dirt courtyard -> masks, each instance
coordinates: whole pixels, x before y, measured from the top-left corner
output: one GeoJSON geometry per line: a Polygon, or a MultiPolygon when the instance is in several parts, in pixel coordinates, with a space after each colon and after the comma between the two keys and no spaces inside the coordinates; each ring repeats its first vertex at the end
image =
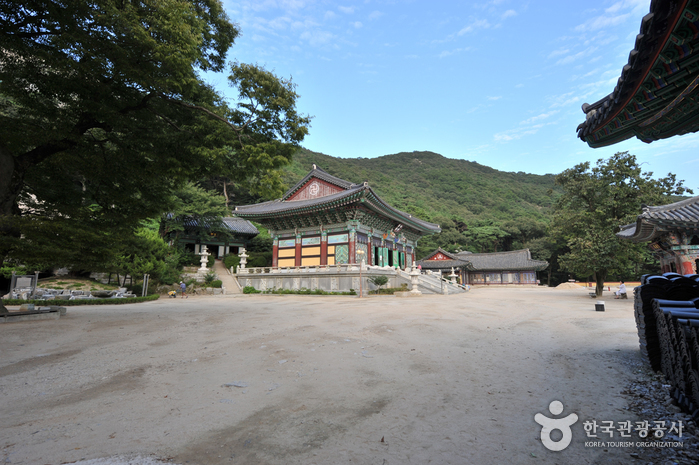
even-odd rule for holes
{"type": "Polygon", "coordinates": [[[158,458],[180,464],[551,464],[632,463],[632,449],[587,447],[583,421],[638,421],[621,392],[642,364],[633,316],[633,300],[617,300],[605,295],[606,312],[597,312],[585,289],[480,289],[454,296],[392,297],[225,296],[166,299],[134,305],[69,307],[67,315],[59,320],[0,324],[0,463],[57,464],[117,456],[158,458]],[[562,416],[577,413],[570,446],[558,453],[546,449],[540,439],[541,426],[533,420],[537,412],[553,418],[548,405],[556,399],[564,405],[562,416]]]}

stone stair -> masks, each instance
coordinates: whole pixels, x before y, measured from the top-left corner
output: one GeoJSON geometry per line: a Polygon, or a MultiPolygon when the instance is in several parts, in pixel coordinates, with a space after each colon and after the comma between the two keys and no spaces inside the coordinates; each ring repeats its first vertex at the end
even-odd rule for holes
{"type": "Polygon", "coordinates": [[[213,269],[219,278],[222,282],[222,286],[226,289],[226,294],[242,294],[242,290],[241,290],[235,277],[231,275],[224,265],[222,260],[216,260],[213,269]]]}

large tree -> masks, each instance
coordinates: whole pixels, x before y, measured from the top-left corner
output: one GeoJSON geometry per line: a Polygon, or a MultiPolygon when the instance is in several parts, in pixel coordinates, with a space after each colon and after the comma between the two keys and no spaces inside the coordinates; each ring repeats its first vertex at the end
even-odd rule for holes
{"type": "Polygon", "coordinates": [[[665,178],[654,179],[651,172],[643,172],[635,156],[622,151],[607,159],[600,159],[593,168],[589,162],[581,163],[557,176],[555,181],[565,190],[555,207],[553,232],[560,235],[567,245],[569,251],[558,258],[562,268],[579,276],[594,276],[596,283],[596,292],[598,296],[602,294],[605,279],[611,274],[620,273],[631,268],[633,263],[645,259],[641,245],[618,239],[615,235],[622,225],[632,223],[641,211],[643,204],[658,205],[672,202],[670,195],[680,195],[692,192],[683,186],[683,181],[677,181],[675,174],[668,174],[665,178]]]}
{"type": "MultiPolygon", "coordinates": [[[[104,231],[131,230],[144,218],[157,216],[167,209],[172,190],[186,180],[222,176],[237,182],[248,182],[261,193],[277,193],[281,184],[276,170],[286,164],[309,128],[309,118],[295,112],[295,84],[254,65],[231,63],[228,82],[237,90],[238,98],[229,104],[201,79],[204,72],[224,72],[227,52],[240,31],[228,18],[219,0],[29,0],[20,2],[0,2],[0,206],[0,260],[21,260],[18,238],[31,242],[33,238],[23,232],[62,224],[64,232],[78,228],[95,230],[94,238],[104,231]]],[[[75,246],[70,237],[63,237],[65,247],[75,246]]]]}

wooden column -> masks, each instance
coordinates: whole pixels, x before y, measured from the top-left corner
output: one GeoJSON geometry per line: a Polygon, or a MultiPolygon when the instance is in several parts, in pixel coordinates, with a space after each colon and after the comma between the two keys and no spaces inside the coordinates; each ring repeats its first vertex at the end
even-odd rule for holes
{"type": "Polygon", "coordinates": [[[351,229],[349,233],[349,254],[348,263],[351,264],[355,264],[356,262],[356,233],[354,229],[351,229]]]}
{"type": "Polygon", "coordinates": [[[372,266],[372,253],[373,251],[372,236],[370,232],[367,236],[367,251],[366,262],[368,266],[372,266]]]}
{"type": "Polygon", "coordinates": [[[301,266],[301,250],[302,246],[301,245],[302,241],[301,234],[297,234],[296,236],[295,251],[295,266],[301,266]]]}
{"type": "Polygon", "coordinates": [[[327,242],[327,234],[325,231],[321,232],[321,251],[320,264],[323,265],[327,265],[327,253],[328,249],[327,242]]]}
{"type": "Polygon", "coordinates": [[[272,266],[277,268],[278,264],[278,236],[274,236],[273,241],[273,261],[272,266]]]}

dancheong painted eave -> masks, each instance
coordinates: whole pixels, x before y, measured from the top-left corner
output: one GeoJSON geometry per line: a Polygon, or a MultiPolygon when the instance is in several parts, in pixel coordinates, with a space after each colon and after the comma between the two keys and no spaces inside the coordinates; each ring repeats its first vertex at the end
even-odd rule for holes
{"type": "Polygon", "coordinates": [[[592,104],[585,103],[582,107],[587,119],[577,127],[578,137],[594,148],[611,145],[635,136],[646,143],[699,130],[699,30],[699,0],[652,0],[650,6],[650,12],[641,19],[640,33],[636,37],[635,46],[622,70],[616,86],[609,95],[592,104]]]}
{"type": "Polygon", "coordinates": [[[622,227],[618,237],[636,242],[646,242],[654,240],[668,232],[685,230],[690,231],[699,231],[699,196],[666,205],[644,207],[636,222],[622,227]]]}

